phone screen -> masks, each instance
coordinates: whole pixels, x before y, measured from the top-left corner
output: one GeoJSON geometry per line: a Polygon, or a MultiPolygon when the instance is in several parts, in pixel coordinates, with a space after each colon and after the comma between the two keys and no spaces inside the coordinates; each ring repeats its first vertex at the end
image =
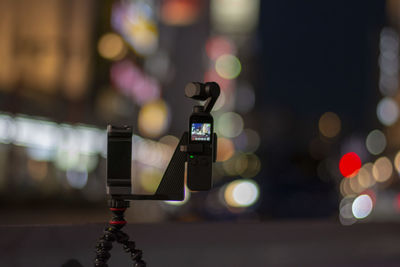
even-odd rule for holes
{"type": "Polygon", "coordinates": [[[211,139],[211,123],[197,123],[197,122],[191,124],[191,140],[194,141],[208,141],[208,143],[211,139]]]}

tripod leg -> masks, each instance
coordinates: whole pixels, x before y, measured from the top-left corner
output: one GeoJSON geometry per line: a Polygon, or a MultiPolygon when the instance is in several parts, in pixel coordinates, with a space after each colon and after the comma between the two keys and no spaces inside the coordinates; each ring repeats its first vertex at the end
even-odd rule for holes
{"type": "Polygon", "coordinates": [[[106,227],[103,236],[99,240],[96,246],[96,257],[94,265],[96,267],[108,267],[107,262],[111,256],[110,252],[112,248],[112,242],[116,241],[121,244],[122,244],[125,251],[131,254],[131,258],[133,261],[135,267],[145,267],[146,263],[142,259],[142,251],[135,248],[135,242],[129,240],[129,236],[121,230],[125,226],[126,222],[124,218],[124,213],[129,206],[129,201],[117,200],[111,199],[109,202],[110,209],[113,213],[113,216],[110,222],[108,227],[106,227]]]}
{"type": "Polygon", "coordinates": [[[111,256],[110,252],[109,252],[112,248],[112,242],[116,240],[113,232],[111,228],[110,227],[106,227],[105,231],[102,237],[101,237],[96,245],[96,256],[94,264],[95,267],[108,267],[107,262],[111,256]]]}

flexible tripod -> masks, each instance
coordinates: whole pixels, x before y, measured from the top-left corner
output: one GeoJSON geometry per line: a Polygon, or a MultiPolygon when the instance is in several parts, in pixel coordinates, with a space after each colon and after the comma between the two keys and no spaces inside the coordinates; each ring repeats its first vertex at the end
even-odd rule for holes
{"type": "Polygon", "coordinates": [[[96,245],[96,256],[94,266],[97,267],[108,267],[107,262],[111,256],[110,252],[113,246],[112,243],[115,241],[123,245],[124,252],[130,253],[133,264],[134,267],[145,267],[146,263],[142,259],[142,251],[135,248],[135,242],[129,240],[129,236],[121,230],[125,225],[127,223],[124,218],[124,213],[129,206],[129,201],[112,199],[108,199],[108,205],[113,215],[112,219],[109,221],[109,225],[105,228],[104,233],[98,241],[96,245]]]}

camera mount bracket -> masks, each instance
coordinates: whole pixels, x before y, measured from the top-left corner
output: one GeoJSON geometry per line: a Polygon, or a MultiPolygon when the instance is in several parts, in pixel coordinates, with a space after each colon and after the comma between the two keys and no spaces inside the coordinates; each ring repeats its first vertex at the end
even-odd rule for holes
{"type": "MultiPolygon", "coordinates": [[[[205,152],[208,159],[207,164],[203,168],[208,168],[209,172],[204,173],[210,177],[206,177],[211,182],[211,164],[216,161],[217,149],[217,135],[214,133],[207,144],[195,143],[189,141],[189,132],[184,132],[174,152],[170,162],[154,195],[140,195],[131,193],[132,131],[130,126],[117,127],[109,125],[107,128],[108,140],[107,163],[107,189],[108,205],[114,216],[105,229],[103,235],[99,240],[96,246],[96,256],[94,264],[97,267],[108,267],[107,262],[111,256],[112,242],[115,241],[122,244],[126,252],[130,253],[135,266],[142,267],[147,265],[142,259],[142,251],[137,249],[134,242],[129,240],[129,236],[124,233],[121,229],[126,223],[124,216],[124,212],[129,206],[129,200],[183,200],[185,195],[185,176],[188,180],[188,188],[198,190],[209,190],[211,183],[197,183],[204,177],[197,177],[196,181],[189,184],[189,175],[187,174],[188,164],[194,165],[194,155],[200,155],[205,152]]],[[[185,87],[185,93],[186,97],[196,100],[205,101],[204,106],[194,106],[192,114],[201,114],[212,118],[210,113],[220,94],[220,89],[217,83],[213,82],[202,83],[192,82],[185,87]]],[[[200,171],[203,167],[200,163],[192,172],[199,176],[205,175],[200,171]]]]}
{"type": "Polygon", "coordinates": [[[184,200],[184,187],[185,165],[187,156],[185,151],[181,151],[181,147],[187,146],[188,140],[188,133],[184,132],[174,152],[171,160],[154,195],[143,195],[127,193],[131,191],[131,177],[130,171],[125,180],[127,181],[123,187],[121,184],[114,184],[112,180],[108,178],[107,184],[108,194],[112,199],[127,200],[184,200]]]}
{"type": "MultiPolygon", "coordinates": [[[[108,138],[107,178],[107,193],[110,198],[121,200],[184,200],[185,164],[192,153],[202,153],[205,149],[206,144],[192,143],[189,142],[189,132],[184,132],[174,152],[170,162],[154,195],[134,194],[131,193],[131,166],[132,128],[128,126],[118,127],[109,125],[107,128],[108,138]]],[[[201,83],[197,82],[191,82],[186,85],[185,90],[185,96],[191,99],[205,101],[204,106],[194,106],[194,113],[209,114],[220,94],[220,89],[218,84],[214,82],[201,83]]],[[[217,144],[217,136],[215,132],[211,138],[212,158],[212,162],[216,162],[217,144]]]]}

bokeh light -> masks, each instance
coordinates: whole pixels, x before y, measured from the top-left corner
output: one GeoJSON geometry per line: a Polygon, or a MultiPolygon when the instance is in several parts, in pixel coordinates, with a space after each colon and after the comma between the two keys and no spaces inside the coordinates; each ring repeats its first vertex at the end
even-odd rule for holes
{"type": "Polygon", "coordinates": [[[340,191],[343,197],[353,196],[357,193],[353,191],[350,184],[350,179],[344,178],[343,178],[340,183],[340,191]]]}
{"type": "Polygon", "coordinates": [[[88,179],[88,174],[86,171],[68,170],[67,169],[66,175],[67,181],[69,185],[73,188],[77,189],[81,189],[84,188],[87,183],[88,179]]]}
{"type": "MultiPolygon", "coordinates": [[[[399,66],[398,61],[398,57],[399,45],[398,47],[399,40],[398,33],[393,28],[386,27],[381,31],[380,42],[380,53],[378,62],[379,64],[381,75],[382,76],[394,78],[398,75],[399,66]]],[[[395,85],[390,88],[384,87],[380,88],[383,94],[386,95],[392,90],[396,90],[395,85]]]]}
{"type": "Polygon", "coordinates": [[[209,58],[213,60],[217,60],[217,58],[225,54],[233,54],[237,51],[232,41],[223,36],[216,36],[207,40],[206,45],[206,52],[209,58]]]}
{"type": "Polygon", "coordinates": [[[394,159],[394,166],[397,172],[400,173],[400,151],[398,152],[397,153],[394,159]]]}
{"type": "Polygon", "coordinates": [[[64,171],[73,170],[82,172],[86,171],[90,172],[94,170],[98,164],[98,160],[97,156],[93,155],[86,155],[79,152],[75,150],[70,148],[71,149],[62,149],[58,150],[55,160],[56,167],[64,171]]]}
{"type": "Polygon", "coordinates": [[[236,148],[241,151],[246,152],[255,152],[258,148],[260,145],[260,140],[261,140],[259,135],[255,130],[249,129],[244,129],[242,133],[234,139],[234,143],[236,148]]]}
{"type": "Polygon", "coordinates": [[[215,64],[215,69],[219,76],[220,76],[225,79],[233,79],[240,75],[241,69],[241,64],[239,60],[236,56],[229,54],[225,54],[218,57],[215,64]]]}
{"type": "Polygon", "coordinates": [[[382,29],[380,39],[380,50],[383,51],[392,51],[398,49],[399,45],[399,36],[397,32],[392,28],[388,27],[384,27],[386,28],[382,29]]]}
{"type": "Polygon", "coordinates": [[[98,51],[101,56],[107,59],[114,60],[119,60],[123,58],[126,54],[127,53],[127,49],[121,37],[118,35],[114,33],[105,33],[100,39],[98,43],[98,51]]]}
{"type": "Polygon", "coordinates": [[[256,176],[259,172],[261,168],[261,164],[260,160],[257,155],[250,153],[246,153],[236,152],[230,159],[223,162],[222,166],[224,171],[226,175],[231,176],[237,176],[239,175],[244,178],[251,178],[256,176]]]}
{"type": "Polygon", "coordinates": [[[236,158],[235,159],[235,166],[234,164],[235,173],[240,175],[243,177],[247,178],[251,178],[255,176],[257,174],[246,175],[245,173],[251,170],[251,161],[249,157],[249,154],[239,153],[238,153],[236,158]]]}
{"type": "Polygon", "coordinates": [[[230,176],[235,176],[239,175],[238,171],[237,170],[239,166],[242,167],[242,164],[236,164],[242,160],[240,159],[243,155],[243,153],[236,152],[231,158],[223,162],[222,166],[223,168],[224,174],[230,176]]]}
{"type": "Polygon", "coordinates": [[[339,220],[342,225],[347,226],[354,224],[357,221],[354,217],[352,213],[352,203],[350,202],[351,203],[347,203],[340,208],[339,215],[339,220]]]}
{"type": "Polygon", "coordinates": [[[48,173],[48,163],[45,161],[41,161],[33,160],[29,159],[27,163],[27,167],[29,174],[34,180],[39,181],[43,181],[47,175],[48,173]]]}
{"type": "Polygon", "coordinates": [[[228,112],[223,114],[217,119],[217,131],[221,134],[226,137],[231,138],[238,136],[243,130],[244,123],[242,118],[239,114],[232,112],[228,112]]]}
{"type": "Polygon", "coordinates": [[[149,193],[154,194],[156,191],[160,183],[163,176],[163,173],[159,170],[155,168],[145,168],[140,172],[139,179],[142,190],[143,188],[146,193],[149,193]]]}
{"type": "Polygon", "coordinates": [[[157,80],[147,75],[136,65],[132,62],[128,60],[123,60],[114,63],[111,67],[111,80],[116,88],[123,94],[132,98],[137,104],[142,105],[150,101],[154,101],[159,97],[160,93],[160,86],[157,80]]]}
{"type": "Polygon", "coordinates": [[[145,136],[153,138],[159,137],[167,128],[169,124],[169,113],[167,104],[162,100],[158,100],[156,101],[150,102],[144,105],[140,110],[138,118],[138,124],[140,133],[145,136]]]}
{"type": "Polygon", "coordinates": [[[253,30],[257,25],[259,15],[260,11],[260,0],[211,0],[210,3],[210,9],[211,21],[212,25],[218,32],[235,33],[247,33],[253,30]]]}
{"type": "Polygon", "coordinates": [[[243,164],[238,164],[236,168],[238,169],[239,166],[243,166],[244,165],[243,161],[244,162],[246,163],[246,167],[243,171],[239,171],[239,173],[242,177],[246,178],[250,178],[254,177],[260,172],[261,168],[261,162],[258,156],[254,154],[250,153],[251,154],[243,154],[238,163],[242,163],[243,164]]]}
{"type": "Polygon", "coordinates": [[[348,179],[349,181],[350,187],[353,192],[357,193],[357,194],[362,192],[365,188],[359,183],[358,176],[356,176],[350,179],[348,179]]]}
{"type": "Polygon", "coordinates": [[[399,109],[397,104],[395,100],[389,97],[385,97],[378,103],[377,110],[377,116],[380,122],[386,126],[390,126],[394,124],[397,120],[399,115],[399,109]]]}
{"type": "Polygon", "coordinates": [[[112,17],[111,19],[113,28],[122,35],[125,40],[131,45],[137,54],[144,56],[150,55],[156,51],[158,47],[158,38],[159,34],[157,25],[154,19],[153,9],[149,5],[149,3],[139,1],[137,2],[125,1],[122,3],[117,3],[113,5],[112,12],[112,17]]]}
{"type": "Polygon", "coordinates": [[[341,201],[339,207],[339,218],[342,225],[350,225],[355,223],[357,221],[356,220],[353,215],[352,208],[352,204],[354,200],[354,198],[352,197],[344,197],[341,201]]]}
{"type": "Polygon", "coordinates": [[[253,205],[257,200],[259,196],[259,189],[258,184],[251,180],[236,180],[227,185],[224,194],[224,198],[227,204],[232,207],[247,207],[253,205]]]}
{"type": "Polygon", "coordinates": [[[393,172],[393,167],[391,161],[386,157],[381,157],[376,160],[373,166],[372,172],[373,174],[373,176],[377,182],[384,182],[388,180],[391,176],[393,172]]]}
{"type": "Polygon", "coordinates": [[[164,144],[160,142],[155,142],[148,139],[141,138],[134,135],[133,144],[132,149],[133,147],[132,159],[146,165],[155,167],[161,169],[166,168],[171,158],[171,153],[172,155],[174,149],[169,146],[164,144]]]}
{"type": "Polygon", "coordinates": [[[393,96],[396,94],[398,86],[398,76],[394,75],[389,75],[383,72],[380,74],[379,83],[379,88],[381,92],[384,96],[393,96]]]}
{"type": "Polygon", "coordinates": [[[333,137],[337,136],[341,129],[341,123],[340,119],[335,113],[331,112],[326,112],[320,117],[319,122],[319,129],[322,135],[329,138],[333,138],[333,137]]]}
{"type": "Polygon", "coordinates": [[[195,0],[166,0],[161,2],[161,18],[164,23],[168,25],[175,26],[186,26],[191,24],[195,22],[199,17],[201,1],[195,0]]]}
{"type": "Polygon", "coordinates": [[[166,135],[159,139],[159,142],[163,144],[167,145],[174,149],[175,149],[175,148],[178,144],[180,140],[176,137],[172,135],[166,135]]]}
{"type": "Polygon", "coordinates": [[[39,161],[50,161],[54,158],[55,154],[55,150],[51,149],[45,149],[34,147],[27,147],[27,149],[26,151],[29,158],[39,161]]]}
{"type": "Polygon", "coordinates": [[[352,203],[347,203],[340,208],[340,214],[343,218],[348,219],[349,219],[353,218],[352,207],[352,203]]]}
{"type": "Polygon", "coordinates": [[[374,178],[372,173],[373,165],[372,163],[365,163],[359,171],[357,175],[357,178],[358,182],[362,187],[367,188],[372,187],[376,182],[374,178]]]}
{"type": "Polygon", "coordinates": [[[0,142],[3,143],[7,144],[11,142],[14,134],[15,132],[15,125],[11,116],[4,114],[0,114],[0,142]]]}
{"type": "Polygon", "coordinates": [[[366,139],[366,145],[367,149],[371,154],[376,155],[377,155],[383,152],[386,147],[386,138],[382,131],[381,131],[377,129],[372,131],[368,134],[368,135],[366,139]]]}
{"type": "Polygon", "coordinates": [[[48,121],[40,120],[27,117],[16,117],[15,122],[14,142],[16,145],[27,146],[32,146],[30,147],[46,150],[50,150],[54,149],[59,141],[60,136],[61,132],[56,123],[48,121]]]}
{"type": "Polygon", "coordinates": [[[373,202],[370,196],[366,194],[363,194],[359,196],[353,201],[352,207],[352,211],[355,218],[360,219],[366,218],[371,212],[373,207],[373,202]]]}
{"type": "Polygon", "coordinates": [[[359,156],[355,153],[353,152],[349,152],[342,156],[339,163],[339,169],[341,173],[344,177],[350,178],[355,176],[360,169],[361,167],[361,160],[359,156]]]}
{"type": "Polygon", "coordinates": [[[397,32],[395,30],[388,27],[386,27],[381,31],[380,42],[380,53],[378,61],[380,69],[379,82],[379,88],[381,92],[384,96],[395,96],[397,92],[398,88],[399,76],[398,78],[399,68],[398,58],[399,56],[399,40],[397,32]]]}
{"type": "Polygon", "coordinates": [[[233,155],[235,151],[235,149],[233,143],[230,139],[224,138],[218,138],[217,145],[217,161],[222,162],[227,160],[231,158],[233,155]]]}

